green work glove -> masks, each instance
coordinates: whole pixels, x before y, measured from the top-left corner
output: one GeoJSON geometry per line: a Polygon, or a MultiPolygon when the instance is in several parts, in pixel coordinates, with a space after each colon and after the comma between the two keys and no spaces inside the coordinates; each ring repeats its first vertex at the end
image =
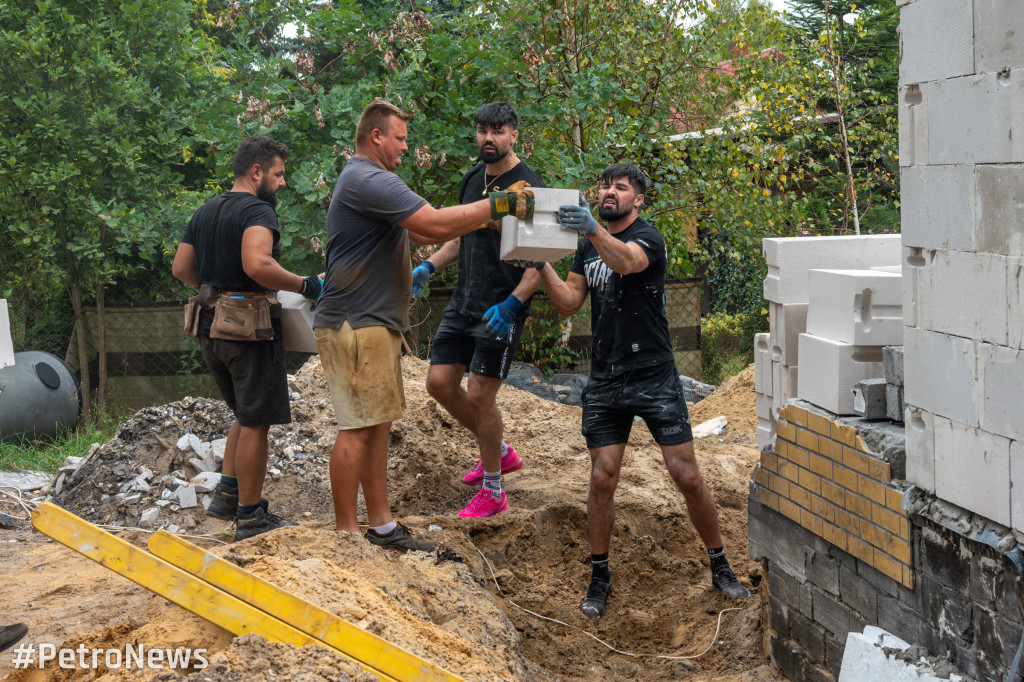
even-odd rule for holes
{"type": "Polygon", "coordinates": [[[488,200],[490,204],[492,220],[497,220],[507,215],[512,215],[520,219],[527,220],[533,219],[535,201],[533,191],[525,189],[521,189],[492,192],[488,194],[488,200]]]}

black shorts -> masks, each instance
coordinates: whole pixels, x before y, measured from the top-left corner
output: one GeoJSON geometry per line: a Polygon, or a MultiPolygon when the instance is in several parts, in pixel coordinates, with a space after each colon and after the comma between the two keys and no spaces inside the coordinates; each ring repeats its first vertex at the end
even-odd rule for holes
{"type": "Polygon", "coordinates": [[[585,438],[589,449],[593,449],[627,442],[636,415],[644,420],[657,443],[664,446],[683,444],[693,440],[689,417],[679,378],[674,363],[670,362],[626,372],[612,379],[591,379],[582,391],[583,414],[581,431],[585,438]]]}
{"type": "Polygon", "coordinates": [[[198,337],[205,361],[225,401],[235,414],[240,425],[248,427],[291,423],[290,409],[282,339],[278,320],[273,320],[276,338],[272,341],[236,341],[212,338],[203,334],[198,337]]]}
{"type": "Polygon", "coordinates": [[[503,380],[507,377],[509,369],[520,340],[529,310],[525,307],[512,323],[506,336],[498,341],[486,328],[486,324],[482,319],[465,316],[451,308],[446,309],[431,346],[430,360],[432,365],[456,364],[465,366],[474,374],[503,380]]]}

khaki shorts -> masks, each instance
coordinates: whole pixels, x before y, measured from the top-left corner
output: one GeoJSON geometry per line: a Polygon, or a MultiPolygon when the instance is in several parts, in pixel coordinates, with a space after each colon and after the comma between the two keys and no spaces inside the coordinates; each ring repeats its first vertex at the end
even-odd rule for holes
{"type": "Polygon", "coordinates": [[[333,404],[339,429],[348,430],[372,426],[401,418],[405,404],[400,358],[401,340],[399,332],[378,325],[353,329],[347,320],[340,329],[316,326],[313,330],[333,404]]]}

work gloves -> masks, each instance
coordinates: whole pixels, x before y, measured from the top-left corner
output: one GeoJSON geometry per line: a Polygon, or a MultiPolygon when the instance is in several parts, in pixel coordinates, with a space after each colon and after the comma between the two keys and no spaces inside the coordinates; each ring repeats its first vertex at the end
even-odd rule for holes
{"type": "Polygon", "coordinates": [[[556,219],[563,229],[576,231],[586,236],[591,236],[597,233],[600,225],[593,217],[589,206],[581,191],[579,197],[579,205],[561,205],[556,214],[556,219]]]}
{"type": "Polygon", "coordinates": [[[496,221],[507,215],[513,215],[520,219],[527,220],[533,219],[535,201],[533,192],[528,189],[529,185],[524,181],[518,181],[505,190],[488,193],[491,211],[491,218],[496,221]]]}
{"type": "Polygon", "coordinates": [[[428,259],[412,270],[412,282],[411,299],[415,299],[420,297],[427,282],[432,275],[436,270],[435,266],[428,259]]]}
{"type": "Polygon", "coordinates": [[[323,284],[317,275],[303,278],[301,287],[298,293],[306,298],[316,302],[321,297],[323,290],[323,284]]]}
{"type": "Polygon", "coordinates": [[[483,316],[488,332],[494,334],[496,339],[501,340],[507,336],[510,327],[516,316],[523,309],[523,303],[513,295],[509,295],[506,300],[489,308],[483,316]]]}

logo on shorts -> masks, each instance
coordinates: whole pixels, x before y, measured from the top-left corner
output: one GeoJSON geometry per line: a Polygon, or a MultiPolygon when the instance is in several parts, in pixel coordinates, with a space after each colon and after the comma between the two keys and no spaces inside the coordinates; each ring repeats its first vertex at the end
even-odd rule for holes
{"type": "Polygon", "coordinates": [[[635,342],[633,342],[631,347],[633,352],[638,352],[639,350],[639,344],[635,342]]]}
{"type": "Polygon", "coordinates": [[[673,425],[671,426],[667,426],[660,429],[660,434],[665,436],[672,435],[679,433],[684,429],[681,425],[673,425]]]}

